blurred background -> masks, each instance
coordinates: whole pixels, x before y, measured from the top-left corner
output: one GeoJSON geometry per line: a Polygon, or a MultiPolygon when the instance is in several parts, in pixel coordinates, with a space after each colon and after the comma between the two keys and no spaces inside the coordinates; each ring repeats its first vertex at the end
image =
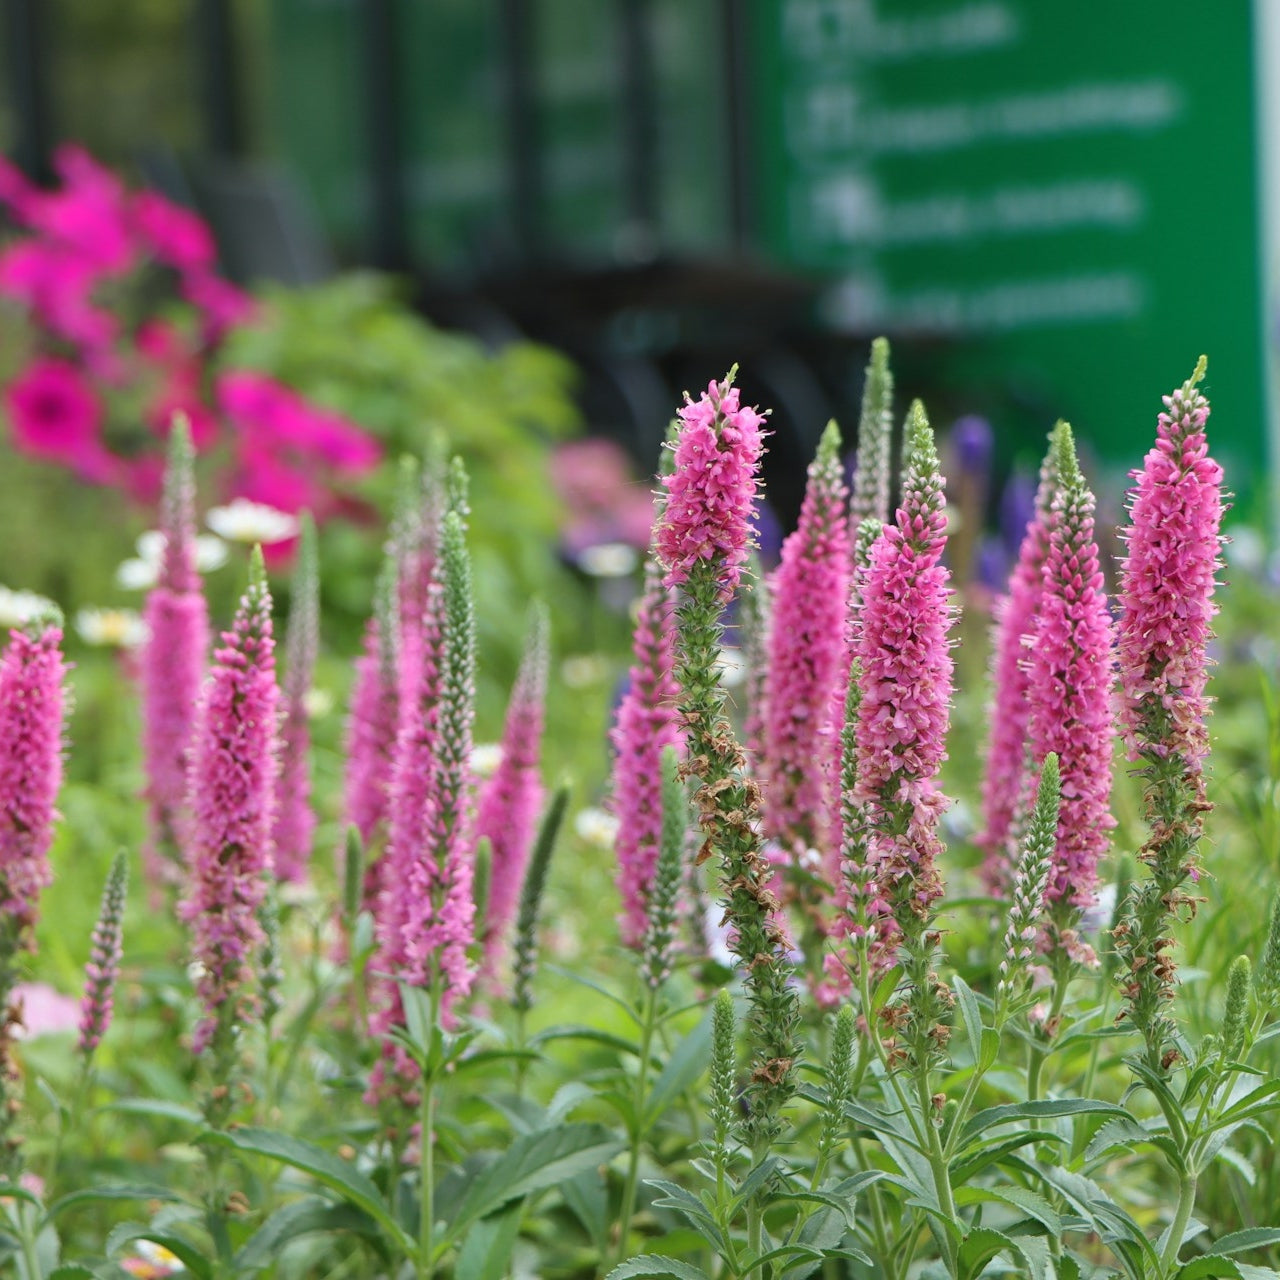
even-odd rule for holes
{"type": "Polygon", "coordinates": [[[473,333],[489,351],[529,338],[564,352],[579,372],[571,391],[589,432],[617,440],[646,473],[678,396],[741,361],[746,394],[775,410],[769,481],[784,526],[797,508],[804,465],[828,416],[852,432],[869,337],[889,334],[904,396],[923,395],[939,425],[975,413],[991,424],[999,475],[1036,462],[1046,429],[1065,415],[1107,468],[1127,470],[1147,447],[1159,401],[1208,352],[1216,444],[1242,503],[1256,509],[1267,452],[1265,374],[1274,327],[1264,312],[1259,84],[1268,17],[1247,5],[1063,3],[1023,0],[111,0],[3,0],[0,144],[27,175],[48,183],[58,143],[75,141],[102,163],[200,212],[215,232],[221,272],[240,285],[318,286],[357,266],[395,272],[407,304],[442,328],[473,333]]]}

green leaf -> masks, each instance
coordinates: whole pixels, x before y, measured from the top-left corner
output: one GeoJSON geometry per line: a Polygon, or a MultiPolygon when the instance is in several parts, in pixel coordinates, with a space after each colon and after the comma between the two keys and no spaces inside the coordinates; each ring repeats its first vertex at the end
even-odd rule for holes
{"type": "Polygon", "coordinates": [[[979,1112],[970,1119],[963,1129],[959,1145],[961,1149],[986,1130],[1002,1124],[1020,1120],[1094,1114],[1128,1116],[1129,1112],[1124,1108],[1101,1100],[1083,1099],[1047,1099],[991,1107],[979,1112]]]}
{"type": "Polygon", "coordinates": [[[1049,1236],[1058,1237],[1062,1234],[1062,1224],[1060,1216],[1048,1201],[1033,1191],[1017,1186],[999,1186],[995,1187],[967,1187],[956,1190],[955,1197],[956,1205],[963,1206],[984,1202],[999,1202],[1014,1208],[1045,1228],[1049,1236]]]}
{"type": "Polygon", "coordinates": [[[645,1280],[649,1278],[656,1280],[709,1280],[701,1269],[671,1258],[654,1255],[640,1255],[620,1264],[607,1274],[606,1280],[645,1280]]]}
{"type": "Polygon", "coordinates": [[[999,1232],[979,1226],[971,1231],[962,1240],[958,1254],[958,1269],[961,1280],[974,1280],[996,1256],[1002,1253],[1016,1253],[1016,1247],[1011,1239],[999,1232]]]}
{"type": "Polygon", "coordinates": [[[175,1102],[156,1099],[123,1099],[107,1103],[101,1110],[175,1120],[194,1126],[203,1126],[205,1122],[202,1113],[175,1102]]]}
{"type": "Polygon", "coordinates": [[[1208,1277],[1229,1278],[1233,1280],[1241,1280],[1241,1271],[1239,1265],[1232,1258],[1213,1255],[1207,1255],[1192,1260],[1180,1268],[1175,1274],[1177,1280],[1204,1280],[1208,1277]]]}
{"type": "Polygon", "coordinates": [[[981,1048],[979,1053],[978,1070],[984,1073],[993,1066],[999,1054],[1001,1038],[1000,1033],[993,1028],[985,1027],[982,1032],[981,1048]]]}
{"type": "Polygon", "coordinates": [[[606,1163],[625,1147],[608,1129],[598,1124],[575,1123],[526,1135],[516,1139],[504,1153],[478,1173],[471,1181],[455,1210],[447,1229],[448,1238],[457,1238],[466,1227],[512,1200],[566,1181],[586,1169],[606,1163]]]}
{"type": "Polygon", "coordinates": [[[560,1026],[543,1031],[530,1038],[529,1044],[535,1047],[558,1040],[579,1040],[592,1042],[638,1058],[641,1049],[637,1042],[609,1032],[586,1026],[560,1026]]]}
{"type": "Polygon", "coordinates": [[[173,1253],[182,1263],[185,1268],[200,1280],[210,1280],[213,1274],[212,1262],[187,1241],[181,1237],[137,1223],[123,1223],[114,1228],[107,1237],[105,1251],[110,1257],[119,1254],[132,1242],[142,1240],[157,1244],[173,1253]]]}
{"type": "Polygon", "coordinates": [[[338,1204],[320,1197],[309,1197],[284,1205],[270,1216],[236,1254],[235,1262],[237,1275],[258,1270],[275,1262],[284,1246],[305,1234],[347,1231],[378,1241],[377,1225],[369,1215],[349,1204],[338,1204]]]}
{"type": "Polygon", "coordinates": [[[710,1056],[712,1013],[709,1008],[706,1014],[693,1030],[678,1043],[661,1074],[654,1083],[645,1104],[643,1116],[646,1132],[654,1123],[679,1097],[701,1077],[708,1068],[710,1056]]]}
{"type": "Polygon", "coordinates": [[[602,1255],[607,1248],[608,1216],[608,1196],[604,1181],[597,1169],[586,1169],[561,1184],[560,1192],[569,1208],[578,1219],[597,1249],[602,1255]]]}
{"type": "Polygon", "coordinates": [[[1280,1228],[1255,1227],[1233,1232],[1214,1242],[1213,1249],[1215,1255],[1229,1255],[1251,1249],[1269,1247],[1280,1243],[1280,1228]]]}
{"type": "Polygon", "coordinates": [[[48,1207],[44,1221],[51,1221],[64,1211],[78,1204],[100,1201],[130,1200],[155,1201],[167,1203],[188,1203],[171,1188],[150,1184],[134,1185],[102,1186],[82,1189],[63,1196],[48,1207]]]}
{"type": "Polygon", "coordinates": [[[463,1241],[454,1270],[455,1280],[500,1280],[507,1272],[523,1212],[523,1204],[517,1204],[502,1212],[486,1217],[475,1223],[463,1241]]]}
{"type": "Polygon", "coordinates": [[[977,998],[963,978],[956,974],[951,981],[956,994],[971,1051],[976,1061],[980,1060],[982,1054],[983,1022],[977,998]]]}
{"type": "Polygon", "coordinates": [[[376,1185],[351,1163],[308,1142],[273,1131],[254,1127],[245,1127],[223,1132],[206,1132],[200,1136],[200,1141],[261,1155],[308,1173],[323,1185],[336,1192],[348,1202],[365,1212],[385,1229],[402,1251],[416,1253],[416,1242],[405,1232],[386,1206],[376,1185]]]}

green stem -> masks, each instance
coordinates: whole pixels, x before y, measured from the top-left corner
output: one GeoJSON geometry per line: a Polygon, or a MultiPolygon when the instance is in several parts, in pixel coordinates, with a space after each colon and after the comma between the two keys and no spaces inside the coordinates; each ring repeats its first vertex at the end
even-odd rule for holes
{"type": "Polygon", "coordinates": [[[1189,1222],[1195,1201],[1197,1186],[1197,1176],[1192,1172],[1188,1172],[1179,1179],[1179,1196],[1174,1218],[1171,1224],[1160,1262],[1162,1274],[1170,1275],[1176,1266],[1183,1236],[1189,1222]]]}
{"type": "Polygon", "coordinates": [[[650,985],[647,991],[640,1046],[640,1053],[634,1093],[634,1121],[631,1134],[631,1145],[627,1174],[623,1192],[618,1238],[618,1251],[615,1265],[619,1265],[626,1259],[628,1239],[637,1190],[641,1150],[645,1136],[644,1110],[647,1093],[647,1075],[654,1031],[658,999],[658,990],[650,985]]]}
{"type": "MultiPolygon", "coordinates": [[[[1027,1074],[1027,1101],[1035,1101],[1040,1099],[1043,1067],[1049,1052],[1048,1044],[1042,1047],[1038,1045],[1032,1049],[1029,1056],[1027,1074]]],[[[1055,1026],[1064,1006],[1067,986],[1069,981],[1068,974],[1060,971],[1055,977],[1054,992],[1049,1014],[1045,1025],[1049,1027],[1055,1026]]],[[[1036,1121],[1032,1120],[1032,1128],[1037,1127],[1036,1121]]]]}
{"type": "MultiPolygon", "coordinates": [[[[941,1212],[948,1221],[958,1224],[950,1180],[948,1163],[942,1145],[938,1128],[930,1118],[932,1105],[927,1069],[923,1065],[917,1070],[916,1080],[923,1122],[928,1132],[928,1157],[933,1176],[941,1212]]],[[[958,1274],[956,1248],[952,1235],[944,1233],[943,1239],[948,1267],[953,1276],[958,1274]]]]}
{"type": "Polygon", "coordinates": [[[17,1204],[14,1215],[18,1229],[23,1265],[26,1276],[25,1280],[41,1280],[42,1275],[33,1227],[36,1216],[34,1206],[27,1204],[17,1204]]]}
{"type": "Polygon", "coordinates": [[[57,1188],[62,1155],[66,1135],[70,1132],[80,1132],[80,1119],[92,1080],[92,1055],[82,1056],[76,1083],[65,1118],[60,1118],[51,1159],[49,1182],[50,1188],[57,1188]]]}
{"type": "MultiPolygon", "coordinates": [[[[432,1280],[435,1271],[434,1248],[434,1149],[433,1112],[435,1079],[433,1066],[422,1072],[422,1085],[420,1119],[420,1212],[418,1274],[419,1280],[432,1280]]],[[[432,982],[429,995],[429,1033],[434,1044],[440,1009],[439,977],[432,982]]]]}

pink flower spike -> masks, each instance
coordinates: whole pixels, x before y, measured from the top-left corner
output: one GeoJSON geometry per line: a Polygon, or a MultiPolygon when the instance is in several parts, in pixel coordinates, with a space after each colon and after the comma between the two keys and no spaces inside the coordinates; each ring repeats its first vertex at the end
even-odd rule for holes
{"type": "Polygon", "coordinates": [[[1056,429],[1055,453],[1058,487],[1053,506],[1053,526],[1043,570],[1043,593],[1027,661],[1030,748],[1033,760],[1042,760],[1052,751],[1060,758],[1061,803],[1056,852],[1045,901],[1084,908],[1094,902],[1098,865],[1110,844],[1109,833],[1116,824],[1110,810],[1114,726],[1111,703],[1114,674],[1112,629],[1094,535],[1094,500],[1080,471],[1070,428],[1065,423],[1056,429]]]}
{"type": "Polygon", "coordinates": [[[987,852],[982,875],[993,894],[1006,892],[1012,872],[1011,850],[1007,848],[1019,807],[1029,805],[1028,675],[1026,639],[1034,633],[1044,587],[1043,574],[1053,523],[1052,507],[1058,486],[1057,439],[1063,424],[1059,424],[1049,436],[1050,446],[1042,466],[1033,519],[1028,524],[1010,580],[1008,593],[998,605],[992,644],[992,681],[994,696],[990,712],[991,731],[983,789],[984,828],[973,841],[987,852]]]}
{"type": "Polygon", "coordinates": [[[61,618],[45,616],[33,620],[26,629],[12,631],[0,662],[0,911],[10,916],[20,934],[25,935],[37,922],[39,894],[53,879],[47,854],[52,840],[56,798],[62,782],[66,666],[59,647],[62,639],[61,618]]]}
{"type": "Polygon", "coordinates": [[[302,513],[298,560],[295,571],[286,642],[286,670],[283,686],[284,719],[281,736],[281,755],[274,836],[275,868],[277,880],[300,883],[306,879],[310,861],[316,818],[311,803],[310,748],[307,702],[315,673],[319,628],[319,574],[315,524],[308,513],[302,513]]]}
{"type": "Polygon", "coordinates": [[[540,768],[541,746],[544,723],[548,659],[548,622],[545,607],[538,604],[532,612],[524,654],[510,698],[505,719],[500,763],[480,792],[475,829],[475,839],[488,838],[492,846],[491,867],[484,934],[485,968],[491,980],[495,978],[505,951],[507,930],[514,916],[544,798],[540,768]]]}
{"type": "Polygon", "coordinates": [[[1209,456],[1205,427],[1211,408],[1196,386],[1205,371],[1203,358],[1191,380],[1163,401],[1167,409],[1158,417],[1156,446],[1148,453],[1129,498],[1130,524],[1122,533],[1129,552],[1122,563],[1118,652],[1121,690],[1121,729],[1130,760],[1139,760],[1145,751],[1159,757],[1177,756],[1194,783],[1198,800],[1204,801],[1203,765],[1208,751],[1207,647],[1217,606],[1213,602],[1222,538],[1219,531],[1225,508],[1222,491],[1223,469],[1209,456]]]}
{"type": "Polygon", "coordinates": [[[272,871],[272,836],[277,772],[279,695],[276,684],[270,598],[260,549],[255,548],[250,563],[250,579],[230,631],[224,633],[203,694],[190,760],[189,783],[193,816],[189,856],[189,891],[180,914],[192,926],[194,956],[201,969],[196,988],[205,1013],[194,1034],[193,1049],[198,1054],[217,1041],[223,1051],[256,1012],[255,965],[264,937],[258,916],[272,871]]]}
{"type": "Polygon", "coordinates": [[[209,642],[208,610],[196,565],[194,457],[186,423],[179,418],[171,430],[161,520],[164,542],[157,585],[148,595],[145,607],[147,637],[139,662],[150,831],[143,855],[149,876],[159,885],[176,883],[185,833],[189,754],[209,642]]]}
{"type": "Polygon", "coordinates": [[[771,582],[773,610],[765,693],[765,831],[798,858],[811,848],[823,853],[834,884],[839,836],[832,824],[836,816],[839,768],[838,721],[833,731],[833,714],[843,706],[848,664],[845,633],[850,561],[846,507],[848,496],[842,473],[840,432],[834,421],[828,425],[808,473],[808,482],[797,529],[784,541],[780,565],[771,582]]]}
{"type": "Polygon", "coordinates": [[[614,752],[611,809],[619,824],[615,847],[617,861],[616,880],[623,908],[619,921],[623,944],[638,949],[643,943],[648,922],[648,899],[660,850],[663,815],[661,760],[666,746],[682,747],[683,737],[677,703],[679,690],[674,677],[674,603],[671,589],[664,585],[658,565],[651,560],[646,567],[645,588],[641,597],[633,638],[633,662],[611,735],[614,752]]]}
{"type": "Polygon", "coordinates": [[[751,520],[763,447],[763,414],[740,405],[740,392],[732,385],[735,369],[719,384],[713,382],[696,402],[689,395],[679,413],[683,425],[675,447],[674,472],[662,478],[667,494],[664,515],[657,529],[656,552],[666,571],[666,585],[677,586],[688,579],[690,569],[699,562],[716,560],[721,566],[721,594],[726,604],[736,589],[751,543],[751,520]]]}
{"type": "Polygon", "coordinates": [[[901,507],[873,545],[863,585],[861,626],[856,641],[861,699],[856,732],[857,783],[853,803],[863,806],[868,820],[867,858],[874,871],[868,914],[877,931],[876,946],[879,964],[892,962],[894,941],[904,931],[921,928],[943,890],[937,864],[942,847],[936,828],[948,801],[935,782],[945,755],[953,670],[949,634],[954,617],[948,585],[949,571],[940,563],[946,540],[944,486],[932,433],[919,400],[912,404],[907,421],[907,463],[901,507]]]}
{"type": "Polygon", "coordinates": [[[115,988],[122,951],[123,924],[128,882],[128,862],[122,850],[114,860],[104,889],[100,911],[92,936],[90,957],[85,972],[85,986],[81,1006],[77,1051],[86,1058],[93,1054],[109,1027],[113,1010],[115,988]]]}

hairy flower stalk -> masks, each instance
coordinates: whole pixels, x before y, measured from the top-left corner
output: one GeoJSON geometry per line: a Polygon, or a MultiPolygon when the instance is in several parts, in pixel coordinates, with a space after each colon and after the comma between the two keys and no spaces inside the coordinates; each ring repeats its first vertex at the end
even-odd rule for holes
{"type": "Polygon", "coordinates": [[[1043,759],[1051,752],[1058,756],[1061,780],[1061,803],[1054,863],[1046,896],[1050,906],[1050,945],[1086,959],[1073,928],[1079,911],[1095,901],[1099,864],[1108,847],[1115,820],[1110,812],[1113,742],[1112,688],[1113,684],[1112,629],[1094,535],[1094,501],[1078,465],[1071,429],[1064,423],[1055,429],[1055,462],[1059,488],[1053,504],[1053,525],[1043,569],[1043,591],[1027,663],[1028,738],[1033,759],[1043,759]]]}
{"type": "Polygon", "coordinates": [[[839,740],[832,728],[832,709],[847,671],[845,626],[850,564],[846,511],[847,491],[842,474],[839,428],[833,421],[827,426],[811,466],[798,526],[783,544],[781,562],[772,582],[774,602],[766,680],[765,754],[762,769],[765,780],[765,830],[799,860],[808,849],[817,849],[833,870],[840,836],[832,827],[836,814],[834,788],[839,769],[839,740]]]}
{"type": "Polygon", "coordinates": [[[375,911],[385,862],[377,854],[386,840],[392,776],[399,720],[399,628],[396,561],[390,555],[384,560],[375,589],[374,609],[365,627],[360,656],[356,660],[352,697],[346,732],[346,766],[344,782],[344,807],[346,822],[358,830],[365,853],[363,906],[375,911]]]}
{"type": "Polygon", "coordinates": [[[673,966],[679,911],[679,895],[683,879],[686,842],[690,813],[687,791],[680,777],[679,755],[674,745],[668,745],[663,751],[661,763],[661,795],[662,817],[660,849],[648,898],[648,913],[642,946],[642,974],[649,991],[657,991],[670,975],[673,966]]]}
{"type": "Polygon", "coordinates": [[[641,597],[633,637],[633,657],[627,690],[621,701],[610,737],[614,750],[611,809],[620,822],[615,843],[617,885],[622,906],[619,924],[622,941],[628,948],[642,945],[649,914],[649,896],[661,845],[663,815],[661,761],[665,749],[682,741],[676,701],[679,694],[674,675],[673,591],[662,583],[660,568],[652,560],[646,565],[644,590],[641,597]]]}
{"type": "Polygon", "coordinates": [[[194,454],[189,428],[184,418],[176,417],[171,428],[161,518],[164,542],[157,583],[148,595],[144,611],[147,634],[139,660],[149,833],[143,850],[144,864],[153,888],[181,884],[187,810],[187,769],[210,638],[208,609],[196,565],[194,454]]]}
{"type": "Polygon", "coordinates": [[[399,864],[405,874],[404,881],[388,888],[406,899],[401,929],[402,966],[396,979],[440,994],[439,1011],[446,1022],[471,989],[474,973],[467,951],[473,936],[472,876],[468,817],[475,686],[475,631],[470,572],[461,514],[453,509],[446,514],[441,529],[438,581],[443,591],[438,700],[431,787],[426,798],[424,843],[404,851],[409,856],[399,864]]]}
{"type": "Polygon", "coordinates": [[[943,891],[937,863],[942,846],[936,829],[947,801],[935,782],[945,754],[953,669],[948,633],[953,621],[947,570],[940,562],[946,541],[944,487],[933,436],[920,402],[912,404],[907,421],[907,456],[901,506],[872,549],[864,584],[861,621],[856,641],[861,699],[856,726],[857,774],[852,800],[866,810],[867,859],[874,871],[874,898],[867,910],[875,933],[873,959],[879,968],[889,967],[900,949],[906,990],[883,1014],[906,1043],[909,1058],[921,1066],[946,1044],[950,994],[932,972],[938,936],[932,925],[934,905],[943,891]]]}
{"type": "Polygon", "coordinates": [[[893,424],[892,407],[894,384],[889,364],[890,348],[887,339],[880,337],[873,340],[865,377],[858,433],[856,464],[850,506],[850,529],[852,538],[863,521],[872,518],[883,522],[891,516],[890,487],[891,445],[893,424]]]}
{"type": "Polygon", "coordinates": [[[1053,502],[1059,486],[1057,460],[1064,423],[1059,423],[1050,434],[1048,451],[1042,465],[1033,518],[1027,526],[1006,594],[998,605],[992,641],[992,701],[989,717],[991,730],[983,787],[983,829],[973,840],[986,854],[981,874],[989,889],[998,895],[1007,892],[1011,868],[1011,846],[1019,808],[1028,802],[1028,682],[1027,641],[1035,632],[1037,615],[1044,588],[1044,570],[1053,522],[1053,502]]]}
{"type": "Polygon", "coordinates": [[[485,972],[495,978],[507,944],[507,933],[514,915],[544,797],[540,766],[548,665],[548,620],[545,606],[537,603],[531,613],[523,658],[511,694],[504,725],[501,762],[480,793],[476,821],[476,840],[487,838],[491,846],[483,938],[485,972]]]}
{"type": "Polygon", "coordinates": [[[1056,847],[1060,802],[1060,777],[1058,759],[1052,752],[1043,762],[1036,790],[1034,805],[1013,880],[996,990],[996,1027],[1003,1023],[1012,1005],[1023,995],[1030,977],[1030,967],[1037,951],[1045,900],[1056,847]]]}
{"type": "Polygon", "coordinates": [[[513,985],[511,1003],[521,1019],[532,1006],[532,984],[536,973],[538,953],[538,923],[541,904],[549,873],[551,859],[568,804],[569,790],[567,784],[561,783],[553,793],[543,814],[520,892],[513,949],[513,985]]]}
{"type": "Polygon", "coordinates": [[[311,855],[316,819],[311,803],[310,748],[307,701],[314,678],[319,636],[319,575],[315,525],[309,513],[304,512],[286,636],[286,670],[283,685],[283,717],[274,838],[276,879],[298,883],[306,879],[311,855]]]}
{"type": "Polygon", "coordinates": [[[61,652],[61,617],[47,614],[32,620],[25,629],[12,631],[0,662],[0,1179],[16,1181],[21,1165],[20,1140],[15,1130],[20,1111],[21,1085],[12,1054],[15,1031],[21,1024],[21,1006],[14,998],[21,954],[32,947],[40,893],[53,880],[48,854],[53,832],[56,799],[61,786],[66,667],[61,652]]]}
{"type": "Polygon", "coordinates": [[[1178,1055],[1172,1044],[1175,1027],[1166,1010],[1173,997],[1176,969],[1170,953],[1172,921],[1194,913],[1195,901],[1184,886],[1198,877],[1196,853],[1209,803],[1205,794],[1204,762],[1208,749],[1207,646],[1210,639],[1223,516],[1222,469],[1209,455],[1205,426],[1211,408],[1197,386],[1206,371],[1203,356],[1189,381],[1163,401],[1167,409],[1159,415],[1156,440],[1130,494],[1130,526],[1122,533],[1128,549],[1121,570],[1119,645],[1121,729],[1131,760],[1140,762],[1149,837],[1138,855],[1150,874],[1132,886],[1125,915],[1114,935],[1126,1005],[1122,1012],[1143,1037],[1151,1066],[1168,1068],[1178,1055]]]}
{"type": "Polygon", "coordinates": [[[793,1093],[795,1066],[800,1051],[796,1036],[798,1007],[777,900],[770,888],[771,870],[762,855],[759,829],[760,789],[755,780],[744,774],[744,756],[730,726],[718,670],[722,610],[737,588],[748,553],[757,472],[763,447],[761,414],[742,406],[731,375],[680,410],[682,427],[676,443],[674,472],[664,480],[668,498],[655,543],[669,585],[681,588],[677,612],[677,680],[680,686],[679,704],[688,748],[688,772],[701,780],[695,799],[706,836],[700,858],[719,856],[730,948],[742,967],[750,1006],[750,1033],[753,1055],[746,1136],[759,1155],[780,1128],[780,1111],[793,1093]]]}
{"type": "Polygon", "coordinates": [[[223,1126],[231,1110],[229,1084],[238,1062],[240,1037],[260,1009],[255,969],[264,940],[258,916],[272,871],[272,834],[277,775],[279,694],[276,683],[270,596],[260,549],[254,548],[248,582],[230,631],[223,633],[201,701],[188,773],[192,811],[188,893],[179,911],[192,928],[194,957],[199,967],[196,991],[205,1010],[192,1039],[196,1054],[210,1053],[213,1087],[205,1105],[210,1124],[223,1126]]]}
{"type": "Polygon", "coordinates": [[[85,985],[81,1005],[77,1051],[86,1060],[91,1058],[109,1027],[113,1010],[114,994],[122,952],[123,926],[128,884],[128,861],[122,850],[113,860],[103,892],[99,914],[91,939],[91,952],[85,971],[85,985]]]}

